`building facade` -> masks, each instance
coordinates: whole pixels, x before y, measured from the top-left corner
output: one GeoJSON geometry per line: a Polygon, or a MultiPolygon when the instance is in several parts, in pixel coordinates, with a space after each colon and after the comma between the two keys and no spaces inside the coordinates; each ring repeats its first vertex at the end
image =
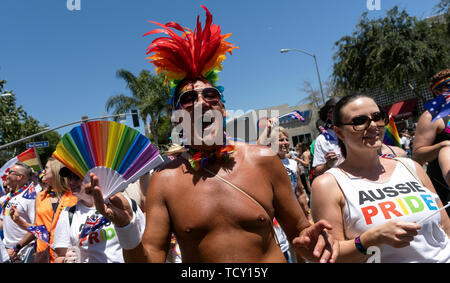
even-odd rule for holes
{"type": "Polygon", "coordinates": [[[318,118],[318,111],[311,108],[309,104],[290,106],[286,103],[281,105],[266,108],[248,111],[245,113],[240,113],[226,110],[228,115],[226,122],[226,133],[229,138],[254,144],[265,129],[267,120],[274,117],[280,117],[279,124],[282,127],[286,129],[290,137],[291,148],[294,148],[297,143],[304,142],[312,142],[319,134],[315,124],[318,118]],[[295,111],[299,111],[304,120],[302,121],[288,117],[282,117],[283,116],[283,115],[295,111]]]}

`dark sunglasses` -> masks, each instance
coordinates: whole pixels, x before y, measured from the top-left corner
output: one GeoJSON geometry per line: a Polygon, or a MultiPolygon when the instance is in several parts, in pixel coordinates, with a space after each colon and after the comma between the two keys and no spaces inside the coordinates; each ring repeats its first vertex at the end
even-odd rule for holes
{"type": "Polygon", "coordinates": [[[201,88],[189,90],[182,93],[180,95],[176,105],[178,106],[178,105],[182,107],[183,108],[187,108],[192,107],[197,100],[199,95],[201,95],[205,101],[206,102],[211,105],[216,105],[220,100],[221,95],[220,94],[219,90],[213,87],[204,87],[206,88],[201,88]]]}
{"type": "Polygon", "coordinates": [[[6,173],[9,175],[23,176],[25,174],[17,173],[19,172],[12,170],[10,170],[6,173]]]}
{"type": "Polygon", "coordinates": [[[372,114],[372,117],[366,116],[368,115],[363,115],[357,116],[353,118],[352,119],[350,123],[342,123],[342,125],[352,125],[354,130],[357,131],[362,131],[367,129],[372,121],[376,123],[377,127],[382,127],[386,126],[389,122],[389,120],[386,114],[381,112],[376,112],[372,114]]]}

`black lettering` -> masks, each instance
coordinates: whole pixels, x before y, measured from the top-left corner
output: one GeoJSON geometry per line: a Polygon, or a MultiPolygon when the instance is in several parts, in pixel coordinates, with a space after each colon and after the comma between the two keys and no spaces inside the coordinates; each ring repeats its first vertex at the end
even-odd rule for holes
{"type": "Polygon", "coordinates": [[[410,182],[418,192],[426,192],[426,191],[422,189],[421,190],[422,186],[416,182],[410,182]]]}
{"type": "Polygon", "coordinates": [[[383,190],[383,192],[385,192],[387,197],[394,197],[400,194],[392,187],[385,187],[381,190],[383,190]]]}
{"type": "Polygon", "coordinates": [[[398,184],[396,185],[395,186],[395,187],[399,192],[400,193],[406,194],[411,192],[411,189],[407,186],[404,185],[406,184],[398,184]]]}
{"type": "Polygon", "coordinates": [[[359,204],[361,205],[365,204],[363,203],[367,201],[373,202],[375,200],[373,199],[368,195],[367,194],[367,193],[363,191],[359,191],[359,204]]]}
{"type": "Polygon", "coordinates": [[[379,196],[376,196],[374,192],[373,191],[369,191],[369,193],[372,197],[373,198],[377,200],[381,200],[385,198],[385,194],[383,193],[381,189],[376,189],[377,193],[378,191],[379,196]]]}

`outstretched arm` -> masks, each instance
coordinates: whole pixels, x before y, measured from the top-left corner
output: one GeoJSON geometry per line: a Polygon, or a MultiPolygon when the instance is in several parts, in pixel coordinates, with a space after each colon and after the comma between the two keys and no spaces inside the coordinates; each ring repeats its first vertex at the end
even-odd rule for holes
{"type": "Polygon", "coordinates": [[[264,162],[263,167],[270,179],[272,183],[274,194],[274,200],[275,216],[289,239],[294,245],[299,253],[305,258],[313,261],[330,262],[335,262],[339,252],[338,242],[333,240],[331,236],[327,235],[326,229],[333,229],[330,225],[324,221],[320,221],[312,226],[302,211],[299,203],[292,192],[289,178],[280,160],[277,156],[272,156],[268,162],[264,162]]]}

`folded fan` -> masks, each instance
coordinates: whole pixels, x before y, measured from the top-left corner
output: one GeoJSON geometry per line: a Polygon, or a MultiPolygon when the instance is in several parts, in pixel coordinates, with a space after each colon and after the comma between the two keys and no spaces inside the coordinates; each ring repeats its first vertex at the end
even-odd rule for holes
{"type": "Polygon", "coordinates": [[[155,146],[151,144],[150,140],[136,130],[129,127],[123,124],[111,121],[90,121],[73,128],[70,132],[65,134],[57,146],[53,156],[60,161],[73,172],[82,178],[84,183],[91,181],[89,176],[91,171],[99,177],[99,186],[101,187],[104,199],[107,199],[118,192],[125,190],[128,185],[134,182],[140,177],[163,162],[158,150],[155,146]]]}

